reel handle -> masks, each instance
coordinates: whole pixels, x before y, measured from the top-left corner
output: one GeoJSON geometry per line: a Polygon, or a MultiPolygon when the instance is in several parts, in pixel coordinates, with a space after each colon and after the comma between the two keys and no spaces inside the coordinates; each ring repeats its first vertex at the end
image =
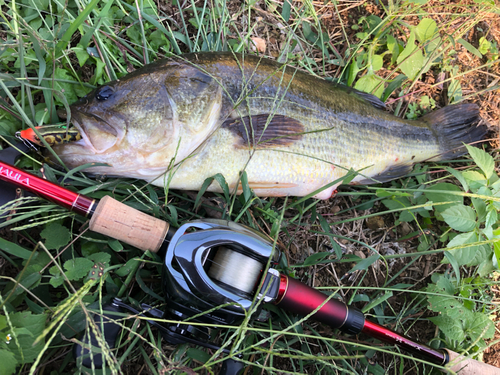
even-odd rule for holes
{"type": "MultiPolygon", "coordinates": [[[[74,344],[74,357],[78,360],[80,357],[82,365],[88,368],[92,368],[92,364],[96,369],[102,369],[104,361],[101,351],[101,346],[98,341],[93,328],[92,327],[86,331],[81,340],[82,344],[78,343],[74,344]]],[[[113,321],[122,316],[123,310],[118,306],[114,304],[103,306],[104,315],[95,314],[93,319],[108,347],[112,349],[115,347],[118,335],[122,327],[113,321]]]]}

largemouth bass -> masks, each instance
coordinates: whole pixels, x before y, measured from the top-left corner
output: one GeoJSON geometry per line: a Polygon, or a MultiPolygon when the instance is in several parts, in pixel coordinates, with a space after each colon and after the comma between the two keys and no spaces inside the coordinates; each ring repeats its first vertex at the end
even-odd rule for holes
{"type": "MultiPolygon", "coordinates": [[[[464,154],[463,144],[478,141],[484,136],[486,129],[475,125],[479,120],[478,107],[472,104],[448,106],[416,120],[403,120],[384,111],[384,103],[374,96],[340,85],[333,84],[286,65],[254,56],[228,53],[196,53],[158,61],[95,90],[71,106],[71,121],[81,134],[82,140],[53,146],[63,161],[70,168],[93,162],[110,164],[87,169],[91,173],[143,179],[159,186],[167,185],[175,189],[199,190],[206,179],[221,172],[231,189],[239,190],[241,172],[246,170],[249,186],[260,196],[305,196],[344,176],[352,169],[360,173],[349,183],[358,184],[384,182],[407,174],[415,163],[427,160],[439,161],[464,154]]],[[[316,193],[316,198],[329,199],[337,184],[316,193]]],[[[214,182],[207,190],[220,192],[220,186],[214,182]]]]}

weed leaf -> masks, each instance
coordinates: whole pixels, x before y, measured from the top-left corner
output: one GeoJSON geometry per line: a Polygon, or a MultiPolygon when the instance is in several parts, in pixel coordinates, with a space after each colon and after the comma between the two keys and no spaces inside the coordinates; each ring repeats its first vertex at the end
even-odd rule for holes
{"type": "Polygon", "coordinates": [[[358,80],[355,85],[354,88],[358,90],[370,93],[380,98],[381,98],[384,91],[384,86],[382,83],[381,85],[382,79],[375,74],[371,72],[365,75],[358,80]]]}
{"type": "Polygon", "coordinates": [[[401,70],[410,80],[414,80],[417,76],[424,64],[424,57],[422,52],[415,43],[415,31],[413,30],[410,35],[408,42],[405,48],[399,56],[397,61],[401,70]]]}
{"type": "Polygon", "coordinates": [[[66,270],[65,274],[69,280],[78,280],[82,278],[87,275],[90,270],[94,265],[94,262],[86,258],[80,258],[82,257],[69,260],[64,263],[64,267],[66,270]]]}
{"type": "Polygon", "coordinates": [[[462,174],[463,173],[461,173],[455,169],[450,167],[446,167],[445,169],[451,174],[460,182],[462,186],[464,191],[468,191],[469,189],[469,187],[466,180],[462,174]]]}
{"type": "Polygon", "coordinates": [[[495,164],[494,160],[491,155],[480,149],[472,146],[466,145],[468,151],[474,161],[484,173],[487,179],[491,177],[494,172],[495,164]]]}
{"type": "Polygon", "coordinates": [[[420,22],[415,29],[416,36],[419,42],[423,43],[432,39],[437,32],[437,27],[436,23],[433,19],[425,18],[420,21],[420,22]]]}
{"type": "Polygon", "coordinates": [[[465,327],[466,331],[472,342],[481,339],[489,339],[493,338],[495,331],[495,327],[493,323],[487,315],[477,312],[473,313],[471,319],[467,319],[465,327]]]}
{"type": "Polygon", "coordinates": [[[10,315],[11,324],[15,327],[23,328],[29,332],[29,334],[19,334],[17,338],[19,345],[12,339],[11,345],[14,346],[11,348],[17,360],[23,363],[29,363],[34,361],[44,346],[44,339],[40,340],[36,345],[33,345],[36,340],[44,330],[47,317],[45,314],[33,314],[29,311],[25,311],[10,315]]]}
{"type": "Polygon", "coordinates": [[[428,200],[434,202],[434,203],[449,202],[448,204],[438,205],[435,206],[435,211],[439,213],[444,211],[448,208],[453,206],[457,204],[463,204],[463,197],[459,195],[449,194],[444,191],[450,191],[461,192],[461,189],[457,186],[453,184],[449,183],[438,183],[427,188],[424,192],[424,194],[428,200]]]}
{"type": "Polygon", "coordinates": [[[465,338],[464,330],[460,321],[455,319],[449,318],[451,317],[444,315],[439,316],[427,318],[432,322],[439,327],[439,328],[446,336],[458,341],[459,342],[463,342],[465,338]]]}
{"type": "Polygon", "coordinates": [[[473,232],[461,233],[454,237],[447,245],[448,248],[458,247],[458,248],[450,250],[460,266],[465,265],[471,266],[480,264],[489,260],[491,253],[490,247],[486,245],[464,246],[478,242],[478,237],[476,233],[472,231],[473,232]]]}
{"type": "Polygon", "coordinates": [[[71,237],[69,230],[61,224],[53,222],[47,225],[45,229],[40,233],[41,237],[45,239],[45,245],[47,249],[52,250],[56,250],[63,246],[67,245],[70,241],[71,237]]]}
{"type": "Polygon", "coordinates": [[[14,355],[11,351],[5,350],[0,349],[0,363],[2,363],[2,366],[0,366],[0,375],[10,375],[14,373],[18,362],[17,361],[14,355]]]}
{"type": "Polygon", "coordinates": [[[452,207],[451,207],[442,212],[442,216],[447,224],[453,229],[462,232],[470,232],[475,228],[476,224],[476,213],[471,207],[463,205],[457,205],[452,207]]]}

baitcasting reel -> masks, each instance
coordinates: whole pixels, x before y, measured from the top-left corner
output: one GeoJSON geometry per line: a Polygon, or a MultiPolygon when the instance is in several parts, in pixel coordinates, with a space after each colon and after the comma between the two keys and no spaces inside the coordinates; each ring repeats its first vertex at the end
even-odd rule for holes
{"type": "MultiPolygon", "coordinates": [[[[168,303],[168,309],[176,315],[185,318],[199,314],[225,304],[229,305],[198,317],[193,321],[215,324],[233,324],[244,318],[244,311],[251,307],[259,281],[263,280],[262,287],[263,293],[257,297],[267,302],[277,298],[280,278],[279,272],[271,267],[264,276],[265,269],[273,252],[273,246],[263,235],[243,225],[221,220],[191,221],[180,227],[174,235],[169,245],[165,259],[163,278],[163,287],[168,303]]],[[[280,254],[276,253],[269,266],[274,267],[277,263],[280,254]]]]}
{"type": "MultiPolygon", "coordinates": [[[[113,321],[123,317],[126,310],[141,316],[165,319],[187,320],[198,323],[238,325],[252,304],[254,298],[262,299],[266,302],[274,301],[278,295],[280,283],[280,274],[272,267],[265,272],[268,262],[271,267],[276,265],[279,258],[278,252],[273,257],[273,246],[263,235],[248,227],[228,221],[207,219],[187,223],[180,227],[171,238],[166,254],[162,278],[163,289],[166,299],[166,310],[162,311],[145,304],[140,305],[144,312],[140,312],[115,297],[111,305],[105,307],[105,316],[96,315],[94,319],[100,329],[108,345],[113,348],[121,326],[113,321]]],[[[160,330],[163,338],[171,344],[190,343],[217,350],[221,348],[210,342],[210,332],[206,327],[184,323],[161,324],[155,321],[146,320],[160,330]]],[[[84,345],[75,345],[75,357],[81,358],[83,366],[99,368],[104,364],[99,350],[89,350],[89,345],[99,348],[98,341],[91,329],[82,341],[84,345]]],[[[237,374],[243,367],[243,363],[228,358],[223,364],[220,374],[237,374]]],[[[230,353],[224,349],[224,353],[230,353]]]]}

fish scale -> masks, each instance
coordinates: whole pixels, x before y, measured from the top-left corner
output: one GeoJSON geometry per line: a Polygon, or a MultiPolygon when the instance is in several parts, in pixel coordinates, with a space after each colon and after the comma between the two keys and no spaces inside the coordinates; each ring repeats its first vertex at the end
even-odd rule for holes
{"type": "MultiPolygon", "coordinates": [[[[168,180],[170,188],[199,190],[207,178],[221,172],[232,189],[240,189],[239,179],[242,171],[246,171],[249,185],[259,196],[307,195],[344,176],[351,169],[361,172],[350,183],[384,182],[407,174],[414,163],[430,159],[437,161],[464,154],[463,143],[475,142],[483,138],[487,128],[476,125],[479,120],[478,108],[473,104],[462,104],[446,107],[415,120],[403,120],[383,110],[384,105],[378,98],[342,85],[337,85],[288,66],[255,56],[230,53],[194,53],[155,62],[91,92],[88,96],[71,106],[73,124],[81,132],[81,141],[57,145],[53,148],[70,169],[89,162],[108,163],[110,167],[94,167],[86,169],[89,173],[144,179],[162,187],[168,180]]],[[[319,198],[329,198],[337,186],[331,186],[315,196],[319,198]]],[[[208,190],[221,191],[215,181],[208,190]]]]}

